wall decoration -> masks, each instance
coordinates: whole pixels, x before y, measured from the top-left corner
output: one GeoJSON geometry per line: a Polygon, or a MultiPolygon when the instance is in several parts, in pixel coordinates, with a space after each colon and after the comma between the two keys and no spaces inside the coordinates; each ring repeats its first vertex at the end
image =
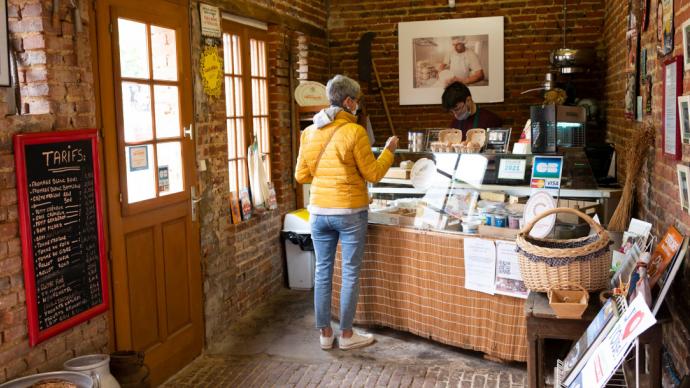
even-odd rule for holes
{"type": "Polygon", "coordinates": [[[644,32],[647,31],[649,16],[649,0],[640,0],[641,18],[640,30],[644,32]]]}
{"type": "Polygon", "coordinates": [[[681,205],[683,211],[690,212],[690,190],[689,186],[690,174],[690,167],[686,165],[679,163],[677,166],[677,175],[679,195],[679,201],[681,205]]]}
{"type": "Polygon", "coordinates": [[[220,8],[203,3],[199,3],[199,9],[201,29],[201,35],[207,37],[218,38],[222,37],[220,8]]]}
{"type": "Polygon", "coordinates": [[[635,28],[627,31],[626,35],[627,47],[627,58],[625,70],[626,73],[635,73],[637,69],[638,40],[638,32],[635,28]]]}
{"type": "Polygon", "coordinates": [[[626,78],[626,88],[624,100],[624,114],[625,118],[630,120],[634,119],[635,115],[636,95],[636,74],[632,73],[625,74],[626,78]]]}
{"type": "Polygon", "coordinates": [[[684,70],[686,71],[690,70],[690,20],[686,20],[688,21],[684,22],[681,28],[681,32],[683,39],[683,44],[684,70]]]}
{"type": "Polygon", "coordinates": [[[652,76],[648,74],[643,83],[643,106],[645,114],[652,114],[652,76]]]}
{"type": "Polygon", "coordinates": [[[657,52],[660,55],[662,55],[663,49],[663,0],[658,0],[656,8],[656,30],[657,52]]]}
{"type": "Polygon", "coordinates": [[[407,22],[398,24],[399,54],[399,85],[401,105],[430,104],[439,104],[444,87],[449,83],[455,80],[467,83],[476,102],[504,102],[504,18],[500,17],[493,17],[407,22]]]}
{"type": "Polygon", "coordinates": [[[664,62],[663,99],[663,149],[664,155],[677,160],[681,158],[680,124],[678,119],[678,110],[677,97],[682,94],[682,77],[683,73],[682,66],[682,59],[679,55],[669,59],[664,62]]]}
{"type": "Polygon", "coordinates": [[[7,17],[8,19],[7,10],[7,4],[6,0],[0,0],[0,86],[10,86],[9,47],[8,32],[7,17]]]}
{"type": "Polygon", "coordinates": [[[242,218],[239,198],[237,192],[231,191],[229,196],[230,198],[231,218],[233,224],[239,224],[242,220],[242,218]]]}
{"type": "Polygon", "coordinates": [[[662,55],[666,55],[670,54],[673,50],[674,32],[673,23],[674,15],[673,4],[673,0],[662,0],[663,4],[663,34],[662,55]]]}
{"type": "Polygon", "coordinates": [[[647,49],[646,47],[641,49],[640,56],[640,68],[641,80],[643,81],[646,79],[647,75],[647,49]]]}
{"type": "Polygon", "coordinates": [[[218,98],[221,96],[222,88],[224,80],[223,67],[223,61],[218,52],[218,46],[212,45],[206,45],[201,52],[200,65],[200,70],[204,91],[208,96],[218,98]]]}
{"type": "Polygon", "coordinates": [[[678,96],[678,112],[680,124],[680,130],[682,139],[682,143],[686,144],[690,144],[690,95],[683,96],[678,96]]]}

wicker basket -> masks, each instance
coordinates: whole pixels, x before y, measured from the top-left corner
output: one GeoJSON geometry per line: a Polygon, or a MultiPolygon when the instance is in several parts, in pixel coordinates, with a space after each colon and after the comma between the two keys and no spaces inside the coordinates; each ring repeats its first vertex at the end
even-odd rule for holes
{"type": "Polygon", "coordinates": [[[550,287],[547,293],[550,307],[553,309],[558,319],[579,319],[587,308],[589,300],[589,293],[582,287],[575,283],[567,282],[550,287]],[[563,288],[576,288],[576,290],[568,290],[563,288]]]}
{"type": "Polygon", "coordinates": [[[608,276],[611,265],[610,239],[608,233],[597,223],[585,214],[575,209],[567,208],[555,208],[542,213],[537,216],[521,230],[516,239],[520,270],[526,287],[533,291],[546,292],[552,286],[568,282],[576,283],[588,291],[597,291],[607,287],[609,280],[608,276]],[[563,240],[546,239],[530,237],[529,233],[535,224],[541,219],[555,213],[569,213],[577,215],[583,219],[596,231],[595,235],[575,239],[563,240]]]}

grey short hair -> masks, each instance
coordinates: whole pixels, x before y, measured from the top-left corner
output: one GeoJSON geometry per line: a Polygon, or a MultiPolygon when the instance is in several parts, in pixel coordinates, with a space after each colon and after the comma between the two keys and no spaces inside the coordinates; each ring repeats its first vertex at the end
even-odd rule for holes
{"type": "Polygon", "coordinates": [[[360,86],[357,81],[343,75],[336,75],[330,80],[328,82],[326,86],[326,92],[331,105],[341,107],[344,100],[348,97],[355,99],[359,94],[360,90],[360,86]]]}

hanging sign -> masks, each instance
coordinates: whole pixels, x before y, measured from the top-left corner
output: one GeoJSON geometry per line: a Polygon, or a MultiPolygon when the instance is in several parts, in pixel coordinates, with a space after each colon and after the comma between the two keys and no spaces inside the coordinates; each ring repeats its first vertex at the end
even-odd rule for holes
{"type": "Polygon", "coordinates": [[[96,130],[85,130],[14,135],[14,148],[25,288],[30,342],[31,346],[108,310],[108,292],[103,229],[101,213],[98,150],[96,130]]]}
{"type": "Polygon", "coordinates": [[[201,28],[201,32],[202,36],[217,38],[221,38],[222,35],[220,9],[217,7],[202,3],[199,3],[199,8],[201,28]]]}

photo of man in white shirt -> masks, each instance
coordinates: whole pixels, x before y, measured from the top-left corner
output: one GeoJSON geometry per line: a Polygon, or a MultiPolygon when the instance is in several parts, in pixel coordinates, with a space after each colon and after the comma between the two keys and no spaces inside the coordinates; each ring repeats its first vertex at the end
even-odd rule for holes
{"type": "Polygon", "coordinates": [[[466,38],[463,36],[456,36],[451,38],[451,43],[453,48],[446,57],[443,63],[439,65],[439,72],[448,69],[454,77],[452,81],[446,80],[446,83],[451,83],[454,81],[458,81],[466,85],[472,84],[483,80],[485,76],[477,54],[472,50],[466,48],[466,38]]]}

